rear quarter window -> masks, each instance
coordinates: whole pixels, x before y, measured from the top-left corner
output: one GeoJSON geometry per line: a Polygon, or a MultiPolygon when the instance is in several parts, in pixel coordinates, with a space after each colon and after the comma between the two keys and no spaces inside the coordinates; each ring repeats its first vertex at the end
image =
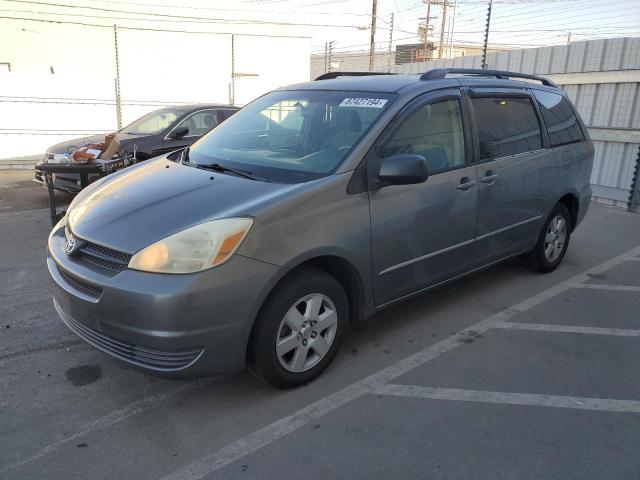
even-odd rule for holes
{"type": "Polygon", "coordinates": [[[480,155],[480,160],[485,160],[513,155],[535,150],[542,148],[542,141],[540,125],[531,100],[526,98],[504,96],[506,97],[475,97],[471,99],[477,127],[480,155]]]}
{"type": "Polygon", "coordinates": [[[533,92],[541,111],[543,119],[546,125],[551,146],[557,146],[584,140],[584,136],[581,129],[578,121],[573,109],[569,103],[562,95],[550,92],[534,90],[533,92]]]}
{"type": "Polygon", "coordinates": [[[220,119],[220,121],[223,121],[227,119],[237,112],[237,110],[219,110],[218,112],[220,119]]]}

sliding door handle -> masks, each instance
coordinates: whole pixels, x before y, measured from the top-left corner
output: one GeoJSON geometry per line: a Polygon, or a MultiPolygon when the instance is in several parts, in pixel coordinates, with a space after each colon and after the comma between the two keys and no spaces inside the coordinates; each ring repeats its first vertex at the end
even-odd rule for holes
{"type": "Polygon", "coordinates": [[[487,184],[492,185],[495,181],[499,176],[500,175],[496,174],[491,170],[490,170],[486,172],[484,177],[482,177],[480,181],[483,183],[487,184]]]}
{"type": "Polygon", "coordinates": [[[464,191],[466,191],[475,186],[477,183],[476,181],[471,179],[468,177],[464,177],[460,179],[460,183],[456,186],[456,189],[464,191]]]}

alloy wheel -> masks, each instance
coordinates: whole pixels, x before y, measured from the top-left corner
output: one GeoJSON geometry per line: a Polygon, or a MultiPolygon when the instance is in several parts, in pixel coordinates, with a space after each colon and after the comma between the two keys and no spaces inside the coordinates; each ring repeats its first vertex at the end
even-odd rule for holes
{"type": "Polygon", "coordinates": [[[547,232],[545,236],[544,251],[545,257],[549,262],[553,262],[558,259],[562,252],[566,241],[567,231],[567,223],[565,218],[560,215],[556,215],[552,220],[549,225],[547,232]]]}
{"type": "Polygon", "coordinates": [[[338,318],[336,307],[330,298],[322,294],[315,293],[304,297],[295,302],[281,321],[276,339],[275,349],[280,365],[288,371],[298,373],[311,369],[327,355],[337,332],[338,318]]]}

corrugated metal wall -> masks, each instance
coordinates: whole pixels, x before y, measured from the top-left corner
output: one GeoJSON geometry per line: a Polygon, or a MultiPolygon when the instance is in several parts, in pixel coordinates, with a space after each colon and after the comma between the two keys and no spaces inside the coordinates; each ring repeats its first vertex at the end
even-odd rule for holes
{"type": "MultiPolygon", "coordinates": [[[[488,68],[547,75],[563,87],[576,106],[594,141],[596,152],[592,181],[595,197],[602,202],[631,208],[637,205],[638,199],[632,199],[632,192],[638,188],[639,180],[634,183],[638,171],[640,135],[640,38],[622,38],[577,42],[567,45],[493,53],[487,55],[488,68]]],[[[396,66],[393,70],[399,73],[421,73],[434,67],[481,68],[481,56],[437,60],[396,66]]]]}

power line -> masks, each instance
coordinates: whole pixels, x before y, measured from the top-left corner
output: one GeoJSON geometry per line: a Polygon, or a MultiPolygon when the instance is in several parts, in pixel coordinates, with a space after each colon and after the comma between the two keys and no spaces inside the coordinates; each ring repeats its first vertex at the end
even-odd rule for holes
{"type": "MultiPolygon", "coordinates": [[[[0,9],[0,12],[19,13],[42,15],[51,15],[67,17],[75,17],[99,19],[112,20],[136,21],[141,22],[174,23],[210,24],[216,24],[251,25],[256,24],[252,21],[227,21],[229,22],[215,21],[210,22],[208,21],[171,19],[139,18],[105,15],[93,15],[69,13],[57,12],[51,12],[27,10],[0,9]]],[[[314,26],[328,26],[315,24],[314,26]]]]}
{"type": "MultiPolygon", "coordinates": [[[[274,38],[302,38],[309,39],[312,37],[299,35],[283,35],[261,34],[226,32],[202,31],[185,30],[139,27],[118,26],[119,29],[138,31],[149,31],[160,32],[179,33],[198,34],[221,35],[230,35],[234,34],[240,36],[274,38]]],[[[20,17],[0,16],[0,19],[16,20],[65,25],[63,24],[105,28],[113,28],[113,25],[108,25],[83,22],[56,20],[39,19],[20,17]]]]}
{"type": "MultiPolygon", "coordinates": [[[[249,9],[234,9],[215,7],[207,7],[186,5],[182,4],[178,5],[172,5],[152,3],[134,2],[111,0],[94,0],[94,2],[113,4],[118,4],[151,7],[157,7],[171,9],[188,9],[195,10],[218,11],[224,11],[250,13],[263,13],[295,15],[301,14],[308,15],[336,15],[332,12],[309,11],[305,12],[286,10],[257,10],[253,8],[249,9]]],[[[340,12],[341,15],[347,15],[369,17],[369,14],[346,12],[340,12]]]]}
{"type": "MultiPolygon", "coordinates": [[[[298,26],[324,27],[339,28],[360,28],[362,27],[351,25],[329,24],[316,24],[289,22],[270,21],[258,20],[250,20],[238,21],[231,19],[208,17],[187,16],[171,14],[164,14],[148,12],[139,12],[127,10],[121,10],[104,8],[92,6],[85,6],[44,2],[38,2],[27,0],[4,0],[2,1],[24,4],[30,4],[63,8],[92,10],[110,13],[130,14],[137,15],[148,16],[156,18],[164,18],[186,20],[196,20],[214,23],[236,23],[265,25],[298,26]]],[[[159,20],[163,22],[169,20],[159,20]]]]}
{"type": "MultiPolygon", "coordinates": [[[[348,45],[342,46],[334,47],[334,53],[338,49],[349,49],[357,47],[364,47],[369,45],[369,43],[363,43],[361,44],[348,45]]],[[[394,39],[394,43],[397,42],[412,39],[416,37],[414,36],[410,37],[406,37],[394,39]]],[[[323,51],[319,50],[311,51],[312,54],[323,54],[323,51]]],[[[383,45],[387,43],[386,41],[377,41],[376,44],[383,45]]],[[[346,53],[348,52],[341,52],[346,53]]],[[[342,53],[338,52],[336,53],[342,53]]]]}

